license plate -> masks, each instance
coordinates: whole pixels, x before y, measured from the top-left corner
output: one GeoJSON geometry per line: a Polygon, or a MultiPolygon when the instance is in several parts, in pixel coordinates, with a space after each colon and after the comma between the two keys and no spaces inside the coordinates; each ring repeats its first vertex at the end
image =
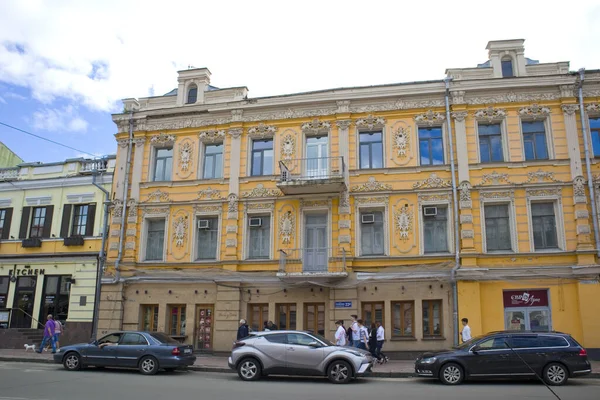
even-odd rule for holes
{"type": "Polygon", "coordinates": [[[184,354],[191,354],[192,352],[192,350],[190,349],[184,349],[184,354]]]}

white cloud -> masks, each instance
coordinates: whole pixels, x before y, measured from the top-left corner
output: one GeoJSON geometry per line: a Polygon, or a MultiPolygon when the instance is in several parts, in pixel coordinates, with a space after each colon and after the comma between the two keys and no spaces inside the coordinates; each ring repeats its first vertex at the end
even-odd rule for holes
{"type": "Polygon", "coordinates": [[[343,86],[367,85],[443,78],[446,67],[473,67],[487,59],[486,44],[490,39],[526,38],[527,56],[545,62],[571,60],[573,68],[600,68],[600,52],[590,50],[600,41],[597,0],[583,0],[568,6],[558,2],[543,3],[505,0],[502,7],[481,7],[481,1],[458,1],[449,6],[447,1],[404,2],[348,0],[343,3],[308,0],[301,2],[259,1],[238,1],[206,2],[171,0],[167,6],[155,0],[141,3],[132,1],[22,0],[3,4],[0,28],[0,81],[30,88],[35,99],[48,103],[59,97],[94,110],[118,111],[120,98],[147,96],[151,87],[160,95],[176,87],[176,70],[190,65],[210,67],[216,87],[248,86],[252,96],[270,95],[343,86]]]}
{"type": "Polygon", "coordinates": [[[88,123],[84,119],[79,116],[75,107],[69,105],[60,109],[46,108],[33,113],[33,120],[31,121],[35,129],[56,132],[83,132],[87,131],[88,123]]]}
{"type": "Polygon", "coordinates": [[[7,104],[6,100],[1,96],[0,97],[0,103],[3,104],[7,104]]]}
{"type": "Polygon", "coordinates": [[[4,93],[4,97],[24,101],[22,100],[27,100],[27,97],[19,94],[18,93],[10,92],[10,91],[4,93]]]}

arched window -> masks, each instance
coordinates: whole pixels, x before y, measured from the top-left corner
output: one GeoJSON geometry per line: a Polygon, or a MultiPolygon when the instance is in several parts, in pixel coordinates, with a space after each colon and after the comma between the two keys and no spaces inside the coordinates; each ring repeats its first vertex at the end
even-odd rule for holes
{"type": "Polygon", "coordinates": [[[196,85],[190,85],[190,87],[188,89],[187,100],[186,104],[191,104],[196,103],[197,99],[197,93],[198,89],[196,85]]]}
{"type": "Polygon", "coordinates": [[[510,57],[506,57],[501,60],[502,76],[503,77],[514,77],[513,64],[512,60],[510,57]]]}

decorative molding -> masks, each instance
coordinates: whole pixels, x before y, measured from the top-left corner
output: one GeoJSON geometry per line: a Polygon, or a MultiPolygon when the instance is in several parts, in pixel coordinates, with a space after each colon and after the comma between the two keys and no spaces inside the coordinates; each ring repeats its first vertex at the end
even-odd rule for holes
{"type": "Polygon", "coordinates": [[[169,211],[169,207],[165,206],[161,207],[152,207],[148,208],[146,207],[142,209],[142,214],[143,212],[144,217],[151,215],[156,216],[165,216],[167,215],[169,211]]]}
{"type": "Polygon", "coordinates": [[[370,114],[366,117],[355,120],[355,125],[358,130],[366,130],[370,131],[376,129],[381,129],[385,126],[386,120],[382,117],[377,117],[370,114]]]}
{"type": "Polygon", "coordinates": [[[229,233],[236,234],[238,233],[238,226],[236,225],[227,225],[226,228],[226,233],[229,234],[229,233]]]}
{"type": "Polygon", "coordinates": [[[338,206],[338,213],[341,214],[350,214],[350,198],[349,191],[347,190],[343,190],[340,194],[338,206]]]}
{"type": "Polygon", "coordinates": [[[453,91],[449,94],[451,94],[452,100],[452,104],[461,104],[465,103],[464,97],[465,97],[466,92],[464,91],[453,91]]]}
{"type": "Polygon", "coordinates": [[[337,108],[310,109],[306,110],[298,110],[289,108],[286,110],[274,112],[269,112],[261,113],[250,115],[244,118],[244,122],[255,122],[268,120],[272,120],[291,119],[300,118],[315,117],[333,115],[337,113],[337,108]]]}
{"type": "Polygon", "coordinates": [[[494,171],[490,174],[484,174],[479,185],[484,185],[490,183],[493,185],[498,185],[502,183],[512,184],[516,184],[508,178],[508,174],[500,174],[495,171],[494,171]]]}
{"type": "Polygon", "coordinates": [[[238,196],[234,193],[230,193],[227,198],[228,204],[228,213],[236,213],[237,215],[238,209],[238,196]]]}
{"type": "Polygon", "coordinates": [[[325,207],[329,208],[331,204],[330,200],[326,199],[318,200],[307,200],[301,199],[300,202],[300,207],[303,208],[325,207]]]}
{"type": "Polygon", "coordinates": [[[399,99],[399,100],[392,102],[388,102],[351,107],[349,108],[352,113],[368,113],[384,111],[402,110],[411,109],[427,108],[444,107],[444,100],[423,100],[407,101],[399,99]]]}
{"type": "Polygon", "coordinates": [[[573,181],[573,189],[574,201],[576,204],[583,203],[583,204],[587,203],[587,199],[585,187],[586,183],[585,178],[581,176],[576,176],[573,181]]]}
{"type": "Polygon", "coordinates": [[[234,109],[236,110],[231,110],[231,121],[234,122],[239,122],[243,120],[243,109],[234,109]]]}
{"type": "Polygon", "coordinates": [[[467,116],[468,116],[468,112],[464,111],[457,111],[451,113],[451,117],[455,119],[458,122],[464,122],[467,116]]]}
{"type": "Polygon", "coordinates": [[[125,249],[128,250],[135,250],[136,241],[129,241],[125,243],[125,249]]]}
{"type": "Polygon", "coordinates": [[[554,177],[554,173],[553,172],[545,171],[538,169],[538,171],[534,172],[529,172],[527,181],[524,183],[532,183],[537,180],[537,183],[542,183],[546,180],[548,180],[554,182],[561,182],[554,177]]]}
{"type": "Polygon", "coordinates": [[[327,121],[321,121],[318,119],[314,119],[313,121],[302,124],[301,127],[302,132],[306,134],[311,134],[328,133],[331,128],[331,123],[327,121]]]}
{"type": "Polygon", "coordinates": [[[251,138],[256,139],[260,139],[273,138],[277,131],[277,127],[273,125],[267,125],[263,123],[259,123],[259,125],[248,129],[248,134],[251,138]]]}
{"type": "Polygon", "coordinates": [[[459,184],[458,189],[459,189],[459,193],[460,209],[468,209],[472,208],[472,204],[471,195],[470,191],[472,187],[470,183],[467,181],[463,181],[463,182],[459,184]]]}
{"type": "Polygon", "coordinates": [[[596,103],[591,103],[586,106],[586,110],[589,116],[590,115],[595,116],[600,115],[600,104],[596,103]]]}
{"type": "Polygon", "coordinates": [[[195,204],[194,207],[194,211],[195,213],[208,214],[220,214],[222,211],[222,205],[220,204],[204,205],[199,204],[195,204]]]}
{"type": "Polygon", "coordinates": [[[127,213],[128,218],[135,219],[137,219],[138,211],[138,207],[136,199],[129,199],[127,202],[127,213]]]}
{"type": "Polygon", "coordinates": [[[185,240],[187,237],[188,225],[189,225],[187,216],[180,216],[173,221],[173,239],[176,247],[183,247],[185,240]]]}
{"type": "Polygon", "coordinates": [[[518,112],[520,117],[534,120],[541,119],[548,117],[551,113],[550,107],[545,106],[541,106],[535,103],[530,106],[520,108],[518,112]]]}
{"type": "Polygon", "coordinates": [[[290,244],[293,236],[295,232],[295,216],[291,211],[287,211],[280,216],[279,225],[279,233],[281,240],[283,244],[290,244]]]}
{"type": "Polygon", "coordinates": [[[137,137],[133,139],[134,145],[135,143],[136,148],[139,147],[143,147],[145,144],[147,140],[145,137],[137,137]]]}
{"type": "Polygon", "coordinates": [[[114,200],[113,200],[110,206],[113,218],[121,218],[122,216],[123,207],[123,203],[120,199],[116,199],[114,200]]]}
{"type": "Polygon", "coordinates": [[[198,199],[205,199],[203,198],[210,199],[222,199],[222,196],[220,191],[216,189],[212,189],[210,186],[198,192],[198,199]]]}
{"type": "Polygon", "coordinates": [[[485,104],[506,103],[510,103],[532,101],[553,100],[559,99],[559,93],[533,94],[526,94],[520,93],[509,92],[505,93],[491,96],[466,98],[467,105],[468,104],[476,105],[485,104]]]}
{"type": "Polygon", "coordinates": [[[460,224],[472,224],[473,222],[473,215],[471,214],[461,214],[460,217],[460,224]]]}
{"type": "Polygon", "coordinates": [[[165,202],[170,200],[169,198],[169,194],[160,190],[161,189],[157,189],[157,190],[147,195],[147,201],[150,202],[165,202]]]}
{"type": "Polygon", "coordinates": [[[450,193],[425,194],[419,193],[418,196],[418,201],[419,203],[426,202],[438,202],[440,201],[445,202],[449,202],[450,200],[450,193]]]}
{"type": "Polygon", "coordinates": [[[242,128],[231,128],[228,130],[228,134],[233,138],[231,139],[238,139],[241,137],[243,130],[242,128]]]}
{"type": "Polygon", "coordinates": [[[52,202],[52,196],[48,195],[49,196],[35,196],[27,197],[26,196],[25,201],[28,206],[33,206],[50,205],[52,202]]]}
{"type": "Polygon", "coordinates": [[[0,207],[4,208],[9,207],[12,205],[12,199],[10,198],[4,198],[0,199],[0,207]]]}
{"type": "Polygon", "coordinates": [[[336,121],[336,126],[341,130],[347,130],[351,126],[352,122],[351,120],[340,120],[336,121]]]}
{"type": "Polygon", "coordinates": [[[485,200],[493,200],[506,199],[510,200],[514,199],[514,191],[510,190],[506,190],[508,191],[482,191],[479,193],[480,199],[485,200]]]}
{"type": "Polygon", "coordinates": [[[507,114],[505,110],[500,108],[494,108],[493,106],[489,106],[489,107],[482,109],[477,110],[474,114],[474,117],[479,120],[484,120],[490,122],[501,120],[506,118],[507,114]]]}
{"type": "Polygon", "coordinates": [[[577,234],[589,234],[591,233],[590,226],[589,224],[580,224],[582,225],[577,225],[577,234]]]}
{"type": "Polygon", "coordinates": [[[126,236],[130,237],[135,236],[136,236],[137,232],[137,229],[133,228],[131,229],[127,229],[126,232],[126,236]]]}
{"type": "Polygon", "coordinates": [[[69,194],[66,195],[66,199],[68,203],[86,203],[91,202],[93,201],[95,197],[95,193],[91,193],[69,194]]]}
{"type": "Polygon", "coordinates": [[[264,188],[263,184],[259,183],[254,189],[248,192],[243,193],[242,198],[258,198],[273,197],[277,197],[282,196],[282,192],[278,189],[268,189],[264,188]]]}
{"type": "Polygon", "coordinates": [[[280,158],[283,160],[288,161],[293,159],[296,152],[296,139],[291,132],[284,135],[281,140],[281,153],[280,158]]]}
{"type": "Polygon", "coordinates": [[[351,243],[351,236],[349,235],[339,235],[338,238],[339,243],[342,244],[347,244],[351,243]]]}
{"type": "Polygon", "coordinates": [[[412,230],[414,216],[410,208],[406,205],[395,210],[394,215],[394,227],[396,231],[399,235],[400,239],[405,242],[409,239],[409,235],[412,230]]]}
{"type": "Polygon", "coordinates": [[[358,204],[363,206],[368,205],[374,206],[377,205],[387,204],[389,200],[389,196],[379,196],[371,197],[359,196],[355,196],[355,202],[358,204]]]}
{"type": "Polygon", "coordinates": [[[186,172],[189,170],[193,155],[193,145],[191,140],[187,139],[179,145],[179,159],[178,163],[181,170],[186,172]]]}
{"type": "Polygon", "coordinates": [[[116,242],[111,242],[109,246],[109,250],[118,250],[118,243],[116,242]]]}
{"type": "Polygon", "coordinates": [[[474,237],[474,231],[472,230],[461,230],[461,239],[473,239],[474,237]]]}
{"type": "Polygon", "coordinates": [[[351,229],[351,221],[349,220],[339,220],[338,223],[338,228],[341,229],[351,229]]]}
{"type": "Polygon", "coordinates": [[[205,131],[201,131],[199,134],[199,138],[201,142],[208,144],[221,143],[224,141],[225,135],[225,130],[209,130],[205,131]]]}
{"type": "Polygon", "coordinates": [[[237,247],[237,239],[226,239],[226,247],[230,248],[234,248],[237,247]]]}
{"type": "Polygon", "coordinates": [[[576,219],[587,219],[589,218],[589,214],[588,210],[577,210],[575,213],[576,219]]]}
{"type": "Polygon", "coordinates": [[[113,230],[110,231],[110,236],[113,237],[118,237],[120,235],[120,231],[117,229],[113,230]]]}
{"type": "Polygon", "coordinates": [[[387,191],[392,190],[392,185],[378,182],[375,177],[371,176],[366,183],[360,185],[356,185],[351,188],[350,192],[362,192],[383,191],[387,191]]]}
{"type": "Polygon", "coordinates": [[[562,191],[560,187],[551,187],[553,188],[537,189],[527,189],[526,191],[526,195],[528,198],[535,197],[551,197],[560,196],[562,191]]]}
{"type": "Polygon", "coordinates": [[[168,147],[173,145],[176,139],[177,138],[173,135],[169,135],[164,133],[160,133],[160,134],[152,136],[150,140],[151,145],[157,147],[168,147]]]}
{"type": "Polygon", "coordinates": [[[118,147],[123,148],[127,148],[129,144],[129,139],[118,139],[117,141],[118,147]]]}
{"type": "Polygon", "coordinates": [[[275,206],[274,202],[247,202],[245,205],[245,210],[248,211],[262,211],[266,210],[270,211],[274,210],[275,206]]]}
{"type": "Polygon", "coordinates": [[[562,105],[561,107],[563,112],[568,115],[573,115],[579,110],[579,106],[575,104],[568,104],[566,105],[562,105]]]}
{"type": "Polygon", "coordinates": [[[392,132],[393,143],[392,146],[396,149],[398,157],[406,157],[408,148],[410,147],[410,127],[400,127],[392,132]]]}
{"type": "Polygon", "coordinates": [[[566,98],[570,98],[575,97],[575,86],[573,85],[561,85],[559,86],[560,92],[560,97],[566,98]]]}
{"type": "Polygon", "coordinates": [[[431,110],[429,110],[425,113],[416,115],[414,118],[415,122],[419,125],[426,125],[430,126],[443,124],[446,118],[444,114],[438,112],[434,112],[431,110]]]}
{"type": "Polygon", "coordinates": [[[451,186],[451,181],[442,179],[443,178],[438,177],[436,173],[431,173],[430,177],[422,181],[419,181],[413,184],[413,189],[436,188],[442,188],[451,186]]]}
{"type": "Polygon", "coordinates": [[[342,100],[340,101],[336,101],[337,107],[337,113],[349,113],[350,111],[350,106],[351,102],[347,100],[342,100]]]}

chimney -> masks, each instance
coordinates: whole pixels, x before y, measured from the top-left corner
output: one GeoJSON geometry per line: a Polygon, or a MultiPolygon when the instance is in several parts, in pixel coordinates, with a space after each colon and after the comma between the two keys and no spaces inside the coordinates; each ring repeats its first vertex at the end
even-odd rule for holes
{"type": "Polygon", "coordinates": [[[178,71],[178,80],[177,103],[178,106],[182,106],[186,104],[204,104],[204,94],[210,81],[211,72],[206,68],[194,68],[192,69],[178,71]],[[193,89],[196,88],[196,98],[193,102],[193,89]]]}

